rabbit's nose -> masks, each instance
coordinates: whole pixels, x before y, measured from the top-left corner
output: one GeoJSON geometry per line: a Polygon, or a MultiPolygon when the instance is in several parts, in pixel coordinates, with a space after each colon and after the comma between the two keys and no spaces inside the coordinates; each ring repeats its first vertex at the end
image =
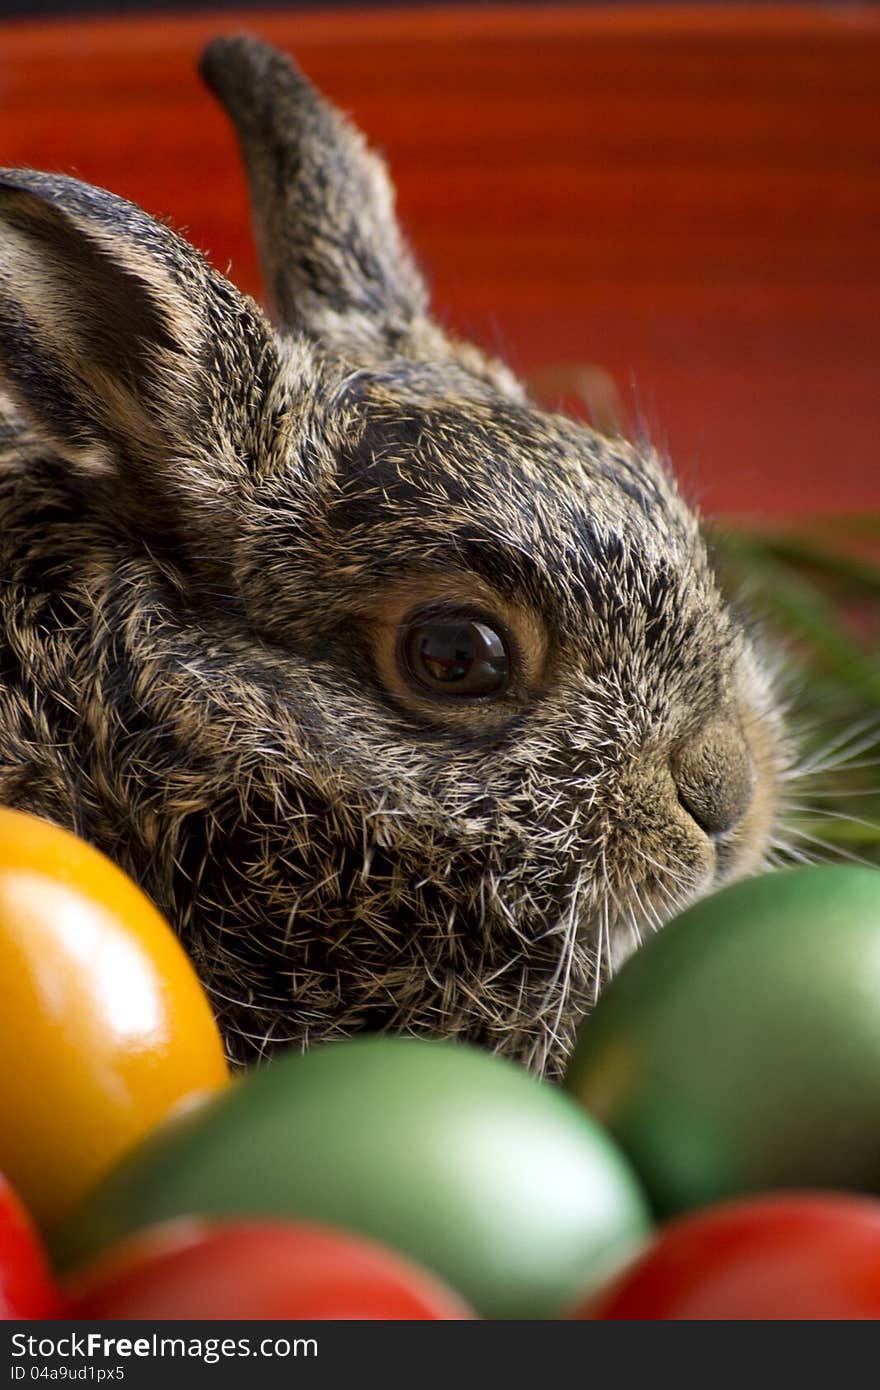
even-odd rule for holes
{"type": "Polygon", "coordinates": [[[697,736],[681,744],[672,755],[671,767],[680,803],[707,835],[718,836],[734,828],[746,813],[751,803],[755,786],[755,768],[745,737],[737,722],[728,718],[717,718],[703,728],[697,736]]]}

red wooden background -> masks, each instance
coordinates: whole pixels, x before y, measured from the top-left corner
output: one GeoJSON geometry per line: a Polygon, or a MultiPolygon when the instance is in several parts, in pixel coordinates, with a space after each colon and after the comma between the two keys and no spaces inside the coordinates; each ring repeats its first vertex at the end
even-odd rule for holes
{"type": "Polygon", "coordinates": [[[232,132],[195,77],[194,60],[203,41],[214,33],[250,29],[285,47],[388,155],[398,185],[400,210],[434,286],[442,318],[506,354],[520,371],[565,360],[599,361],[613,372],[627,405],[670,452],[691,495],[711,512],[790,515],[880,507],[880,14],[868,6],[714,6],[688,7],[626,6],[254,13],[0,24],[0,162],[63,170],[126,195],[179,226],[245,289],[260,293],[232,132]]]}

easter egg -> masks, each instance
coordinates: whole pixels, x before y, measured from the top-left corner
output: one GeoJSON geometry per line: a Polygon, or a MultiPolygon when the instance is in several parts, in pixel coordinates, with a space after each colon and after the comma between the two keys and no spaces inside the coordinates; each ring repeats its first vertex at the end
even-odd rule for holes
{"type": "Polygon", "coordinates": [[[669,1214],[744,1193],[773,1188],[830,1188],[880,1191],[880,869],[819,866],[788,869],[735,883],[686,910],[622,967],[581,1029],[564,1083],[585,1109],[612,1133],[634,1164],[658,1213],[669,1214]]]}
{"type": "Polygon", "coordinates": [[[258,1222],[221,1224],[184,1218],[133,1236],[101,1255],[91,1269],[80,1272],[69,1288],[71,1316],[79,1320],[128,1319],[159,1321],[187,1319],[404,1320],[466,1319],[472,1316],[464,1303],[434,1277],[394,1252],[346,1232],[307,1224],[258,1222]]]}
{"type": "Polygon", "coordinates": [[[0,973],[4,1001],[0,1015],[0,1164],[41,1226],[49,1230],[65,1217],[104,1170],[182,1100],[226,1083],[228,1075],[221,1041],[207,1001],[185,953],[166,922],[136,885],[103,855],[73,835],[39,818],[0,808],[0,973]]]}
{"type": "Polygon", "coordinates": [[[58,1244],[58,1257],[69,1266],[139,1228],[182,1214],[287,1217],[341,1227],[384,1243],[433,1270],[485,1317],[515,1318],[548,1316],[560,1303],[642,1237],[649,1225],[644,1200],[628,1165],[610,1141],[560,1088],[538,1081],[513,1062],[449,1041],[394,1037],[364,1037],[318,1045],[305,1055],[286,1054],[249,1073],[238,1085],[157,1132],[111,1174],[75,1218],[58,1244]]]}
{"type": "Polygon", "coordinates": [[[59,1318],[67,1315],[66,1304],[51,1277],[47,1259],[34,1227],[10,1184],[0,1175],[0,1321],[31,1319],[59,1318]]]}
{"type": "Polygon", "coordinates": [[[574,1317],[617,1320],[880,1320],[880,1202],[871,1198],[831,1193],[787,1194],[745,1199],[681,1216],[660,1231],[654,1243],[607,1288],[575,1312],[574,1317]]]}

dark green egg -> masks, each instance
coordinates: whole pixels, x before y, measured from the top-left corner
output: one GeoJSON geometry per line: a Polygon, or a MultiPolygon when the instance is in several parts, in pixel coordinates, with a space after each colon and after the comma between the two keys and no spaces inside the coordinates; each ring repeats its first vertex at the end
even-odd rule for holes
{"type": "Polygon", "coordinates": [[[73,1264],[134,1230],[183,1213],[304,1218],[363,1233],[410,1255],[440,1274],[486,1318],[549,1317],[643,1237],[648,1227],[647,1205],[626,1159],[561,1088],[535,1079],[516,1064],[453,1042],[397,1038],[366,1038],[317,1046],[305,1055],[287,1055],[247,1074],[239,1084],[155,1132],[96,1191],[61,1239],[59,1261],[73,1264]]]}
{"type": "Polygon", "coordinates": [[[736,883],[701,901],[668,925],[622,968],[582,1027],[565,1079],[566,1088],[611,1133],[631,1159],[658,1213],[666,1215],[737,1194],[771,1188],[835,1188],[880,1193],[880,869],[819,865],[785,870],[736,883]]]}

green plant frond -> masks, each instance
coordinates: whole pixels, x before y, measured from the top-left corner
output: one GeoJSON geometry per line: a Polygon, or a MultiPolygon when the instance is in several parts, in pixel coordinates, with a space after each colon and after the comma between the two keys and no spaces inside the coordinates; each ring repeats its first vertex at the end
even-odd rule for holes
{"type": "Polygon", "coordinates": [[[770,636],[777,635],[792,667],[789,686],[795,693],[791,715],[793,727],[804,731],[800,738],[801,761],[807,770],[798,810],[787,817],[794,848],[821,857],[855,858],[880,865],[880,513],[860,516],[820,518],[788,529],[715,524],[708,533],[723,582],[731,593],[747,592],[750,607],[762,617],[770,636]]]}

